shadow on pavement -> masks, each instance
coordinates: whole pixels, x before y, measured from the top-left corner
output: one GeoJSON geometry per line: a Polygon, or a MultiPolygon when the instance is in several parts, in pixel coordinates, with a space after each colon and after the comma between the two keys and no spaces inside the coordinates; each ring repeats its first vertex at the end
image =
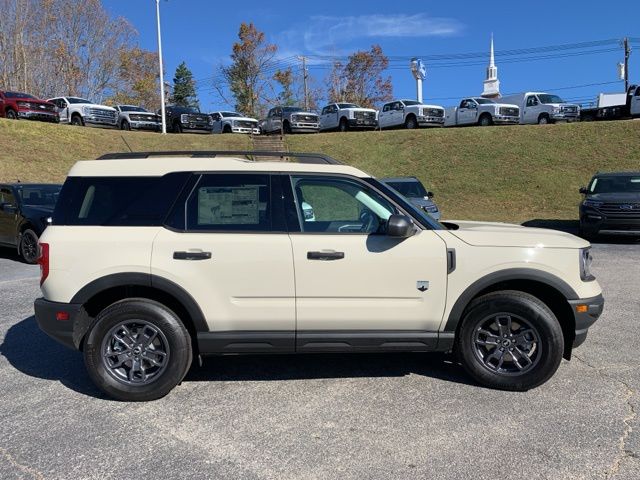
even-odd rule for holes
{"type": "MultiPolygon", "coordinates": [[[[206,382],[211,381],[270,381],[370,377],[397,377],[415,374],[461,384],[475,385],[451,355],[443,354],[405,353],[362,354],[275,355],[219,356],[205,358],[201,368],[194,364],[184,381],[206,382]]],[[[56,381],[81,394],[98,398],[107,398],[92,383],[85,369],[82,354],[60,345],[41,331],[37,325],[35,317],[31,316],[14,325],[8,330],[0,347],[0,354],[5,357],[14,368],[29,376],[56,381]]]]}
{"type": "MultiPolygon", "coordinates": [[[[533,219],[522,223],[523,226],[531,227],[552,229],[561,231],[575,235],[578,235],[578,220],[537,219],[533,219]]],[[[597,237],[587,239],[593,244],[614,244],[627,245],[640,244],[640,236],[612,236],[598,235],[597,237]]]]}
{"type": "Polygon", "coordinates": [[[26,264],[22,258],[18,256],[16,249],[11,247],[0,247],[0,259],[5,259],[14,261],[26,264]]]}

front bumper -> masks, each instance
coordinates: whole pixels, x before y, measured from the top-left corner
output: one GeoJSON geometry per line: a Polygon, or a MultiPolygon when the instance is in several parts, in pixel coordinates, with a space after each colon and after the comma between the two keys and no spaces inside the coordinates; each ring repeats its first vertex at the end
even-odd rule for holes
{"type": "Polygon", "coordinates": [[[252,134],[259,135],[260,133],[260,129],[256,127],[257,128],[239,127],[232,127],[232,133],[248,134],[252,134]]]}
{"type": "Polygon", "coordinates": [[[188,133],[212,133],[213,130],[213,126],[209,125],[189,123],[188,124],[182,123],[181,126],[183,132],[188,133]]]}
{"type": "Polygon", "coordinates": [[[83,121],[88,125],[92,125],[110,127],[117,127],[117,118],[111,119],[101,117],[88,115],[83,117],[83,121]]]}
{"type": "Polygon", "coordinates": [[[612,235],[640,236],[640,212],[617,215],[606,214],[591,207],[581,207],[580,212],[580,230],[586,234],[595,235],[597,234],[612,235]]]}
{"type": "Polygon", "coordinates": [[[25,119],[43,121],[58,123],[59,121],[59,115],[55,112],[48,112],[37,110],[18,110],[17,114],[19,119],[25,119]]]}
{"type": "Polygon", "coordinates": [[[82,305],[76,304],[61,303],[49,301],[43,298],[37,298],[34,303],[35,316],[40,329],[53,339],[66,346],[73,349],[78,349],[83,336],[89,323],[89,319],[82,305]],[[57,320],[57,314],[63,312],[69,315],[67,320],[57,320]]]}
{"type": "Polygon", "coordinates": [[[297,133],[314,133],[319,132],[319,123],[309,123],[295,122],[290,124],[292,132],[297,133]]]}
{"type": "Polygon", "coordinates": [[[418,116],[417,119],[418,125],[422,126],[426,126],[433,125],[440,126],[444,125],[445,121],[445,117],[444,116],[440,117],[432,116],[418,116]]]}
{"type": "Polygon", "coordinates": [[[520,118],[519,116],[494,115],[493,118],[493,123],[496,124],[503,124],[501,125],[510,124],[519,124],[520,118]]]}
{"type": "Polygon", "coordinates": [[[573,344],[573,348],[580,346],[586,339],[588,330],[602,314],[604,307],[604,299],[601,293],[600,295],[591,298],[574,300],[569,300],[575,319],[575,336],[573,344]],[[579,305],[585,311],[578,312],[579,305]]]}
{"type": "Polygon", "coordinates": [[[141,130],[145,130],[160,131],[162,127],[160,123],[140,121],[129,121],[129,124],[132,129],[141,130]]]}
{"type": "Polygon", "coordinates": [[[353,129],[362,128],[362,129],[371,128],[376,129],[379,123],[375,120],[363,119],[355,119],[348,119],[348,126],[353,129]]]}
{"type": "Polygon", "coordinates": [[[550,115],[551,119],[555,121],[559,121],[574,122],[579,120],[580,116],[579,112],[573,113],[565,113],[559,112],[561,113],[553,113],[550,115]]]}

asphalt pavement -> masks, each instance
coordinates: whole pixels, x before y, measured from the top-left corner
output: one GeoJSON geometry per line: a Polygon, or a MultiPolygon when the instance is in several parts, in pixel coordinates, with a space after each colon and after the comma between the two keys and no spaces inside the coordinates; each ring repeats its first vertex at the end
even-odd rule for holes
{"type": "Polygon", "coordinates": [[[640,430],[638,426],[640,375],[640,243],[594,245],[594,270],[605,292],[605,311],[571,361],[563,361],[556,375],[546,384],[525,394],[490,390],[476,385],[449,356],[420,354],[220,357],[209,359],[168,396],[156,402],[131,404],[108,400],[91,385],[80,354],[60,346],[37,329],[31,302],[38,296],[38,268],[20,263],[9,249],[0,250],[0,479],[135,479],[139,478],[214,479],[480,479],[491,478],[566,479],[640,479],[640,430]]]}

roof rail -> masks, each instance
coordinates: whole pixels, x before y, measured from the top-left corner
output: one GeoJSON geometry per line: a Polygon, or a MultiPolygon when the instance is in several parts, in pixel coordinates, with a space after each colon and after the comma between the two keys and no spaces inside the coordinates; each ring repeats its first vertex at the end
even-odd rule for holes
{"type": "Polygon", "coordinates": [[[241,156],[245,157],[249,160],[255,161],[253,157],[261,157],[290,158],[295,159],[297,163],[341,165],[343,163],[324,154],[312,153],[278,152],[267,151],[241,151],[162,151],[107,153],[97,158],[97,160],[139,159],[160,156],[184,156],[194,158],[226,156],[241,156]]]}

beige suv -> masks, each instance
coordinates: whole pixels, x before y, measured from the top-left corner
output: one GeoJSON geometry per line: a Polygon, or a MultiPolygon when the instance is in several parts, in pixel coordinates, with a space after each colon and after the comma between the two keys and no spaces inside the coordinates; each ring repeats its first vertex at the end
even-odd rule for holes
{"type": "Polygon", "coordinates": [[[41,285],[43,296],[34,303],[39,327],[61,343],[82,351],[91,378],[106,394],[121,400],[151,400],[164,396],[183,380],[195,356],[229,354],[351,352],[454,351],[470,375],[481,384],[507,390],[526,390],[542,384],[586,337],[588,329],[604,307],[600,287],[590,272],[589,242],[564,233],[505,224],[465,222],[439,223],[381,182],[363,172],[321,155],[272,153],[275,161],[252,161],[252,152],[162,152],[107,155],[97,160],[78,162],[71,170],[60,195],[53,218],[40,241],[41,285]]]}

